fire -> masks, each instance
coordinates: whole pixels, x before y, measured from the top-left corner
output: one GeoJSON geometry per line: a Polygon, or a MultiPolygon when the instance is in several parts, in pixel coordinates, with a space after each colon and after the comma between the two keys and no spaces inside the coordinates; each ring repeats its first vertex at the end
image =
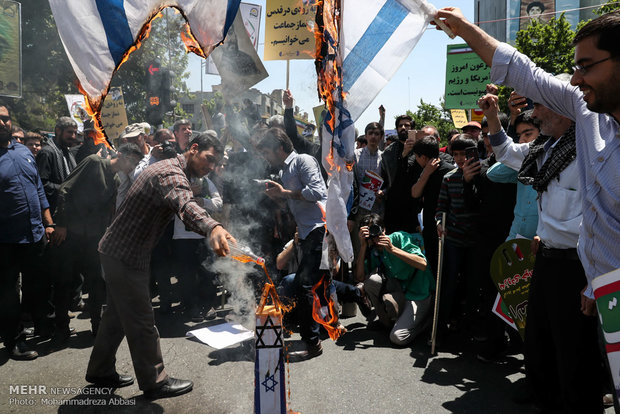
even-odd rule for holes
{"type": "MultiPolygon", "coordinates": [[[[96,101],[90,101],[86,93],[78,81],[77,85],[80,92],[85,98],[85,108],[87,112],[93,120],[96,133],[94,140],[96,145],[102,143],[103,143],[110,148],[112,147],[105,132],[101,118],[101,113],[103,105],[103,99],[96,101]]],[[[154,20],[163,16],[161,9],[143,26],[135,42],[124,54],[120,62],[115,69],[114,74],[127,61],[132,53],[140,48],[145,39],[147,39],[150,33],[151,25],[154,20]]],[[[106,97],[110,86],[102,96],[106,97]]]]}
{"type": "Polygon", "coordinates": [[[337,340],[342,334],[346,333],[346,329],[339,324],[338,313],[336,305],[329,292],[329,288],[330,284],[325,281],[325,275],[323,275],[320,281],[311,289],[313,297],[313,306],[312,313],[313,319],[324,327],[332,340],[337,340]],[[322,295],[326,298],[327,302],[326,312],[324,311],[317,291],[322,285],[323,289],[322,295]]]}
{"type": "Polygon", "coordinates": [[[191,31],[189,24],[186,23],[183,27],[183,29],[180,34],[185,47],[187,52],[192,52],[206,60],[207,54],[203,50],[191,31]]]}

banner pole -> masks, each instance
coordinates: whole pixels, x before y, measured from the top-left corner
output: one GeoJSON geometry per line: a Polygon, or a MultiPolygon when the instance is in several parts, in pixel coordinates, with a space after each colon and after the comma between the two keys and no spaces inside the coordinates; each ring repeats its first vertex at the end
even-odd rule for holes
{"type": "Polygon", "coordinates": [[[289,90],[290,69],[290,61],[288,58],[286,61],[286,90],[289,90]]]}
{"type": "Polygon", "coordinates": [[[431,345],[431,354],[435,356],[436,341],[438,325],[438,319],[440,299],[441,284],[441,280],[443,264],[443,250],[445,238],[446,218],[446,214],[445,211],[442,215],[442,223],[441,221],[442,234],[439,240],[439,249],[437,275],[436,288],[435,295],[435,302],[433,320],[432,330],[431,345]]]}

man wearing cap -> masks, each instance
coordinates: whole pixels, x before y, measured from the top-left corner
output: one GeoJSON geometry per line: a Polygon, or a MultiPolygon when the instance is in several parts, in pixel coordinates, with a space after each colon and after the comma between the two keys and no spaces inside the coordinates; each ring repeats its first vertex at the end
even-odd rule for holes
{"type": "MultiPolygon", "coordinates": [[[[146,138],[148,137],[150,130],[150,125],[147,123],[141,122],[143,123],[135,123],[127,126],[121,134],[120,137],[120,141],[123,142],[132,143],[138,146],[143,154],[146,156],[150,153],[150,147],[146,142],[146,138]]],[[[118,209],[125,198],[129,189],[131,186],[134,180],[133,174],[127,174],[121,171],[118,175],[120,182],[117,193],[116,200],[116,208],[118,209]]]]}
{"type": "Polygon", "coordinates": [[[469,135],[477,142],[479,139],[482,129],[482,127],[480,123],[475,121],[471,121],[464,126],[463,125],[462,131],[464,134],[468,134],[469,135]]]}

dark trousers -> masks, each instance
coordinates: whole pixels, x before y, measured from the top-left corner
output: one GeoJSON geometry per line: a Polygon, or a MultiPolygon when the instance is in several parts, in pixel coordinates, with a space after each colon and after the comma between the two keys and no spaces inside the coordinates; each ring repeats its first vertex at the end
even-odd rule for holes
{"type": "Polygon", "coordinates": [[[466,288],[466,315],[469,322],[474,314],[478,296],[478,259],[476,256],[476,246],[466,247],[457,245],[446,239],[444,246],[444,255],[440,299],[439,320],[440,328],[443,329],[450,321],[457,295],[460,286],[464,285],[466,288]]]}
{"type": "Polygon", "coordinates": [[[84,276],[85,286],[89,294],[89,301],[88,308],[94,332],[100,323],[102,306],[105,301],[105,284],[102,274],[101,265],[97,248],[100,236],[89,236],[79,235],[68,231],[66,239],[60,246],[51,246],[49,251],[52,271],[52,280],[54,287],[53,301],[56,315],[56,329],[63,332],[67,333],[69,328],[69,319],[68,312],[75,293],[74,276],[76,271],[84,276]]]}
{"type": "Polygon", "coordinates": [[[11,349],[19,339],[21,331],[21,307],[19,293],[17,285],[19,274],[26,275],[25,280],[32,280],[36,278],[40,269],[38,257],[45,242],[41,241],[34,243],[17,244],[7,243],[0,243],[0,333],[7,349],[11,349]]]}
{"type": "Polygon", "coordinates": [[[173,253],[172,246],[173,227],[174,221],[171,221],[166,228],[152,252],[150,264],[152,282],[156,282],[160,300],[160,304],[172,305],[172,294],[171,276],[174,268],[176,271],[176,261],[173,253]]]}
{"type": "Polygon", "coordinates": [[[86,375],[98,377],[113,375],[116,371],[115,366],[117,349],[126,335],[137,381],[141,390],[146,390],[165,380],[167,376],[164,367],[159,334],[155,324],[149,289],[150,277],[147,269],[138,269],[130,267],[119,260],[102,254],[101,259],[106,278],[107,292],[107,303],[90,358],[86,375]]]}
{"type": "Polygon", "coordinates": [[[214,274],[208,271],[203,265],[209,253],[208,248],[206,247],[204,239],[173,239],[172,243],[174,255],[178,264],[179,281],[181,288],[181,301],[187,307],[202,305],[209,308],[215,304],[217,294],[215,285],[213,284],[214,274]]]}
{"type": "Polygon", "coordinates": [[[529,291],[529,295],[525,336],[525,364],[527,376],[545,412],[578,413],[599,413],[603,412],[602,399],[602,382],[604,378],[600,353],[597,342],[597,318],[583,315],[580,309],[581,303],[580,293],[587,283],[582,264],[577,260],[547,258],[539,251],[537,256],[529,291]]]}
{"type": "Polygon", "coordinates": [[[435,226],[431,227],[433,228],[425,227],[422,233],[423,234],[425,255],[427,263],[431,270],[435,278],[437,278],[438,264],[438,238],[437,231],[435,226]]]}
{"type": "MultiPolygon", "coordinates": [[[[320,281],[322,273],[319,268],[322,254],[322,243],[325,232],[325,227],[320,227],[315,229],[304,239],[300,240],[301,254],[301,261],[295,276],[295,285],[297,300],[299,311],[300,335],[302,339],[308,343],[315,344],[319,342],[319,324],[312,318],[313,301],[314,297],[311,291],[312,287],[320,281]]],[[[322,294],[323,289],[317,289],[317,293],[322,294]]]]}

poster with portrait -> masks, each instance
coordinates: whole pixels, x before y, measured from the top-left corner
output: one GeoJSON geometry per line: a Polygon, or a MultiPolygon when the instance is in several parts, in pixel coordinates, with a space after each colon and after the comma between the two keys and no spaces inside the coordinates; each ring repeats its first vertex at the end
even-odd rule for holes
{"type": "Polygon", "coordinates": [[[519,29],[522,30],[528,27],[529,24],[534,20],[541,22],[547,22],[554,16],[555,8],[555,0],[521,0],[520,7],[520,24],[519,29]]]}

